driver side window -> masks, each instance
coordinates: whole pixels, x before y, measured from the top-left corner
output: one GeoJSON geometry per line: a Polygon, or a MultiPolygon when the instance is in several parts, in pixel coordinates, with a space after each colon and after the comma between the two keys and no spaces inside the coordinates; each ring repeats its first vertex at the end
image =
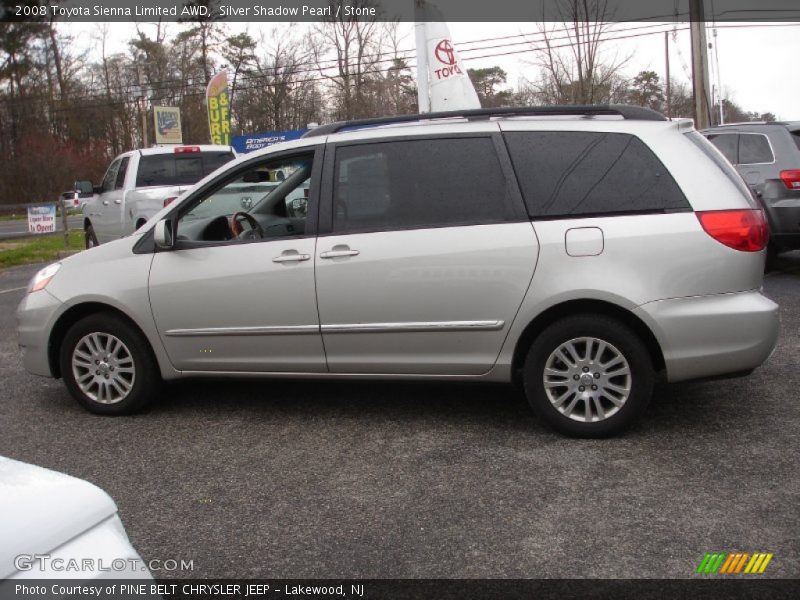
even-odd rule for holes
{"type": "Polygon", "coordinates": [[[239,242],[305,235],[313,157],[312,153],[254,163],[246,170],[226,180],[192,204],[180,216],[177,223],[177,240],[197,242],[239,242]]]}

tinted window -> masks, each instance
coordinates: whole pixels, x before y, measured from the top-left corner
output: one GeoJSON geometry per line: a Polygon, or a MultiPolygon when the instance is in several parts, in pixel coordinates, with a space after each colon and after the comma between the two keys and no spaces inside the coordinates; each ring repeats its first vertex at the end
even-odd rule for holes
{"type": "Polygon", "coordinates": [[[136,187],[151,186],[184,185],[193,184],[235,157],[229,152],[204,152],[202,153],[167,154],[143,155],[140,160],[136,183],[136,187]]]}
{"type": "Polygon", "coordinates": [[[121,162],[117,174],[116,178],[115,189],[120,189],[124,187],[124,183],[128,165],[129,161],[129,157],[124,157],[121,162]]]}
{"type": "Polygon", "coordinates": [[[794,142],[798,149],[799,151],[800,149],[800,130],[793,130],[795,131],[791,131],[792,138],[794,142]]]}
{"type": "Polygon", "coordinates": [[[738,134],[709,134],[708,138],[733,165],[738,163],[738,134]]]}
{"type": "Polygon", "coordinates": [[[689,209],[688,202],[670,174],[647,146],[637,138],[626,134],[586,132],[510,132],[506,137],[515,171],[531,216],[557,216],[689,209]]]}
{"type": "Polygon", "coordinates": [[[774,159],[767,137],[761,134],[746,134],[742,133],[739,137],[739,164],[772,163],[774,159]]]}
{"type": "Polygon", "coordinates": [[[335,168],[333,228],[335,232],[412,228],[501,222],[514,219],[514,214],[505,179],[492,140],[488,138],[456,138],[450,139],[393,141],[340,147],[336,152],[335,168]]]}

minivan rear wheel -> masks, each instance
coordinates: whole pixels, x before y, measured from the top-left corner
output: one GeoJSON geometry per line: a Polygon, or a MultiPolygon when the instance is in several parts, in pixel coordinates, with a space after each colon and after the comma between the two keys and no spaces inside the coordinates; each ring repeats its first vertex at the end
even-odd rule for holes
{"type": "Polygon", "coordinates": [[[558,432],[577,437],[608,437],[621,432],[643,413],[651,397],[654,380],[654,371],[648,350],[636,333],[621,321],[601,315],[577,315],[557,321],[546,328],[533,342],[524,364],[523,380],[526,396],[536,415],[558,432]]]}
{"type": "Polygon", "coordinates": [[[160,384],[160,373],[147,341],[141,333],[128,323],[112,313],[98,313],[86,317],[75,323],[67,332],[60,349],[60,365],[62,377],[70,393],[83,407],[96,414],[111,415],[131,414],[141,409],[157,395],[160,384]]]}

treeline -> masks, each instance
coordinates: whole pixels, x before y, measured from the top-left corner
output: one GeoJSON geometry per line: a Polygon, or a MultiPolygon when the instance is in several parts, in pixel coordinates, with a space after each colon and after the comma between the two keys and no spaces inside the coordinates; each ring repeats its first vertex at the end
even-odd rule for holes
{"type": "MultiPolygon", "coordinates": [[[[305,127],[308,123],[417,112],[417,104],[412,52],[401,50],[413,44],[413,34],[401,39],[398,23],[333,20],[306,26],[288,24],[255,29],[255,33],[232,33],[226,23],[211,19],[201,22],[138,24],[125,52],[111,52],[119,45],[109,24],[98,24],[88,40],[78,40],[69,26],[51,22],[0,24],[0,150],[4,169],[0,170],[0,203],[51,201],[77,177],[98,181],[110,159],[118,153],[142,146],[142,122],[148,129],[147,139],[153,141],[152,105],[178,106],[181,110],[184,143],[207,143],[209,134],[204,99],[206,83],[221,68],[229,72],[234,134],[305,127]],[[92,52],[80,53],[76,49],[90,45],[92,52]]],[[[575,64],[577,76],[564,77],[564,69],[571,59],[562,57],[560,71],[546,69],[554,60],[533,47],[529,76],[511,85],[501,67],[469,70],[484,107],[539,104],[629,102],[666,112],[666,92],[656,72],[643,72],[628,80],[619,65],[600,65],[588,71],[575,64]]],[[[670,96],[671,115],[691,117],[692,108],[687,86],[673,81],[670,96]]],[[[725,119],[742,120],[761,117],[728,104],[725,119]]]]}

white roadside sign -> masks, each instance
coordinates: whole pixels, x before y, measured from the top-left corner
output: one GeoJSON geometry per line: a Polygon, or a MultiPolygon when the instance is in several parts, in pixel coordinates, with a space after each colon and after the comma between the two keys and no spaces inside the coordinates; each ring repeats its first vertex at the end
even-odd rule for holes
{"type": "Polygon", "coordinates": [[[27,212],[29,232],[35,234],[52,233],[56,231],[56,209],[55,205],[42,206],[28,207],[27,212]]]}

